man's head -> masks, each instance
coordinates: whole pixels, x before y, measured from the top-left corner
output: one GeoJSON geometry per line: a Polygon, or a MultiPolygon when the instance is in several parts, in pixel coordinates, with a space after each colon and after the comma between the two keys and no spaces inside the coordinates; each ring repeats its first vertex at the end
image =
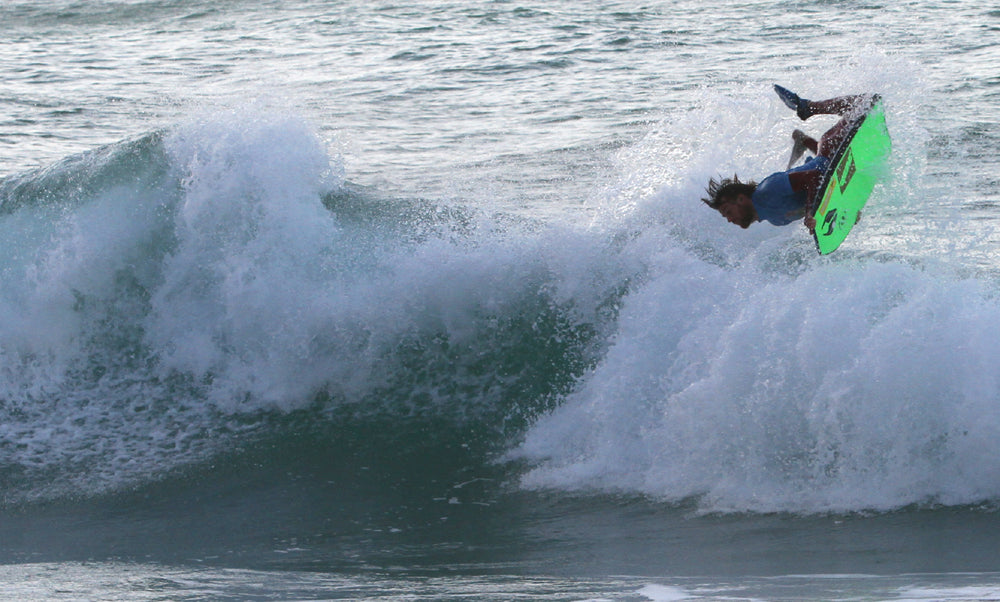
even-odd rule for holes
{"type": "Polygon", "coordinates": [[[757,220],[757,213],[752,202],[751,197],[757,186],[755,182],[743,183],[734,174],[733,178],[725,178],[718,181],[711,178],[707,189],[708,197],[701,199],[710,207],[715,209],[729,221],[745,229],[757,220]]]}

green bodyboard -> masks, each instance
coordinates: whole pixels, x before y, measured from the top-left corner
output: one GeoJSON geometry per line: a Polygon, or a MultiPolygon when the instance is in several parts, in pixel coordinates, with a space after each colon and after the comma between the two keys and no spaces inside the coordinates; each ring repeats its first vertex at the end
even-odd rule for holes
{"type": "Polygon", "coordinates": [[[881,101],[876,97],[871,108],[854,126],[854,132],[846,138],[832,160],[819,189],[817,197],[820,201],[814,216],[816,223],[814,234],[818,249],[821,254],[829,254],[838,248],[859,218],[860,212],[870,196],[876,183],[885,173],[891,148],[891,141],[886,127],[884,110],[881,101]]]}

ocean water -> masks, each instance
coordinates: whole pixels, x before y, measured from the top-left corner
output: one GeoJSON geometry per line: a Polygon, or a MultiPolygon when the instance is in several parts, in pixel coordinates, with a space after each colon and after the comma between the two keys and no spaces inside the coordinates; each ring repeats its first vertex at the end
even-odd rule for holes
{"type": "Polygon", "coordinates": [[[9,0],[0,5],[0,528],[0,598],[23,600],[1000,600],[1000,159],[1000,11],[978,1],[834,2],[415,1],[411,2],[9,0]],[[834,119],[797,120],[770,91],[774,82],[812,99],[874,90],[884,96],[893,147],[890,176],[877,187],[860,223],[839,251],[821,258],[804,227],[733,227],[699,201],[709,177],[735,173],[758,180],[785,166],[793,127],[819,136],[834,119]]]}

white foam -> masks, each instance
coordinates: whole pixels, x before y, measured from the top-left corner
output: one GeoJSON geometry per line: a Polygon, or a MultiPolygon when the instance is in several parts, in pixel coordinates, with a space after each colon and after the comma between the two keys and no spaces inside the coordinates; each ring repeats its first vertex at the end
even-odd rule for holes
{"type": "MultiPolygon", "coordinates": [[[[322,194],[339,183],[338,167],[303,120],[274,113],[235,112],[202,118],[179,128],[166,141],[178,180],[139,179],[109,186],[95,173],[53,174],[91,182],[95,194],[83,199],[52,199],[5,217],[4,225],[24,235],[24,245],[3,255],[6,288],[0,297],[0,367],[5,419],[0,435],[6,451],[0,462],[30,476],[36,471],[59,476],[52,484],[42,477],[28,497],[52,491],[95,492],[204,457],[243,426],[217,419],[213,414],[242,395],[256,395],[250,411],[278,403],[310,387],[310,346],[315,340],[315,318],[331,300],[322,292],[322,259],[337,231],[335,220],[322,205],[322,194]],[[218,374],[215,387],[197,381],[210,373],[218,374]]],[[[153,173],[168,168],[154,152],[140,156],[153,173]]],[[[52,168],[87,170],[87,160],[52,168]]]]}
{"type": "Polygon", "coordinates": [[[654,602],[674,602],[682,600],[687,600],[693,597],[681,588],[654,584],[650,584],[640,589],[636,593],[654,602]]]}
{"type": "Polygon", "coordinates": [[[291,369],[291,363],[310,364],[309,351],[320,325],[315,322],[335,300],[335,293],[319,286],[325,270],[336,270],[336,243],[342,238],[335,218],[322,206],[322,194],[338,182],[338,169],[304,121],[280,114],[249,115],[242,112],[199,120],[178,129],[167,140],[168,150],[183,186],[182,201],[177,210],[174,232],[178,246],[164,266],[164,279],[152,299],[153,310],[146,323],[147,339],[159,352],[163,368],[197,376],[212,373],[233,383],[229,391],[220,381],[216,402],[251,391],[270,402],[279,402],[317,385],[300,370],[291,369]]]}

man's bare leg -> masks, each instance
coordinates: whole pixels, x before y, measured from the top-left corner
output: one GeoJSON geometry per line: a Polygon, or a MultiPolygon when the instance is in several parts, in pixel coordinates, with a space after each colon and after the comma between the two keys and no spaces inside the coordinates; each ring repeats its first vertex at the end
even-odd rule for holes
{"type": "Polygon", "coordinates": [[[796,111],[800,119],[806,120],[815,115],[822,114],[832,114],[846,117],[855,112],[859,113],[869,109],[877,96],[864,94],[838,97],[817,101],[811,101],[801,97],[793,92],[778,85],[774,85],[774,90],[785,105],[796,111]]]}
{"type": "MultiPolygon", "coordinates": [[[[844,96],[818,101],[812,101],[802,98],[789,90],[774,84],[774,90],[787,106],[796,110],[797,115],[804,120],[819,114],[839,115],[843,118],[822,136],[815,151],[818,156],[830,157],[834,154],[851,131],[851,127],[874,103],[878,99],[877,95],[867,94],[844,96]]],[[[793,156],[797,150],[793,146],[793,156]]],[[[804,151],[800,150],[798,156],[804,151]]]]}
{"type": "Polygon", "coordinates": [[[804,133],[803,131],[796,129],[792,132],[793,145],[790,157],[786,169],[790,169],[804,153],[807,149],[816,154],[818,153],[818,141],[804,133]]]}

